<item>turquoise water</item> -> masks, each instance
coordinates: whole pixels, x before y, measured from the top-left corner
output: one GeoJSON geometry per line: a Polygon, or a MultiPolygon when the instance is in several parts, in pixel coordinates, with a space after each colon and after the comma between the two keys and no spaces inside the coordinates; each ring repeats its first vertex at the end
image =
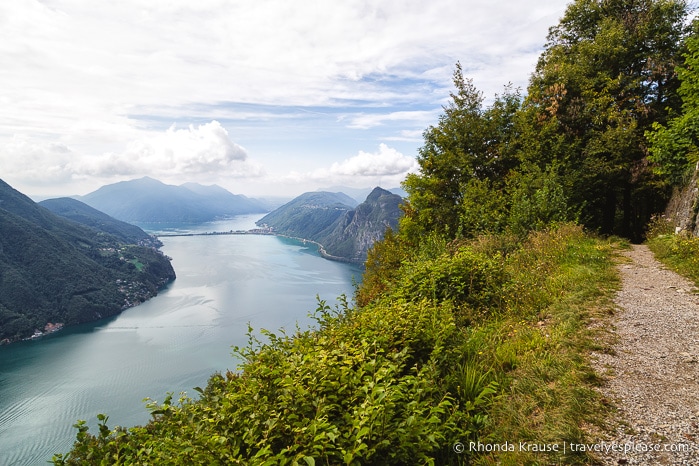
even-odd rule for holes
{"type": "MultiPolygon", "coordinates": [[[[353,295],[353,280],[360,280],[361,271],[357,267],[322,259],[312,246],[271,236],[224,235],[163,238],[163,252],[172,257],[177,279],[156,297],[113,318],[64,330],[35,341],[21,342],[0,348],[0,465],[23,465],[44,464],[54,453],[69,451],[75,436],[74,422],[79,419],[86,419],[94,433],[97,413],[109,414],[108,426],[129,426],[148,422],[149,415],[142,400],[147,397],[162,401],[167,392],[185,392],[194,397],[194,386],[204,386],[212,373],[236,369],[238,361],[231,354],[231,345],[245,346],[248,322],[256,329],[278,330],[281,326],[292,332],[297,323],[303,328],[314,323],[307,315],[317,307],[316,294],[331,303],[341,294],[353,295]]],[[[223,231],[250,228],[259,215],[194,227],[183,226],[188,232],[223,231]]],[[[168,232],[180,231],[176,226],[167,226],[168,232]]]]}

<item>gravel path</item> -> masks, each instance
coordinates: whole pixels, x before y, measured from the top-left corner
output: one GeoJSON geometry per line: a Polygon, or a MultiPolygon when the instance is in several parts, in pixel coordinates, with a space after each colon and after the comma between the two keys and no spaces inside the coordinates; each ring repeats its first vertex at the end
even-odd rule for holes
{"type": "Polygon", "coordinates": [[[661,265],[645,245],[636,245],[623,253],[632,261],[619,264],[623,287],[614,300],[618,310],[613,322],[617,338],[611,354],[595,354],[595,368],[608,379],[600,391],[619,409],[617,420],[622,421],[599,447],[607,449],[624,449],[628,451],[607,451],[598,455],[603,465],[699,465],[699,297],[692,283],[661,265]],[[653,448],[664,451],[643,451],[653,448]]]}

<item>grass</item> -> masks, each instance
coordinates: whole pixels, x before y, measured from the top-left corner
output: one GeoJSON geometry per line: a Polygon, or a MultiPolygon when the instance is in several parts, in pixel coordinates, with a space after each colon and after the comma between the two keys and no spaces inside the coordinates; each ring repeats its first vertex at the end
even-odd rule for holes
{"type": "Polygon", "coordinates": [[[506,268],[510,278],[506,307],[499,317],[472,329],[472,337],[479,345],[478,352],[484,355],[483,365],[490,368],[502,390],[490,409],[490,421],[482,440],[490,444],[514,443],[517,447],[514,451],[486,453],[474,458],[473,464],[483,465],[506,464],[588,464],[592,459],[584,454],[565,452],[520,451],[520,441],[532,449],[551,448],[557,444],[562,451],[563,444],[591,442],[593,435],[586,426],[603,424],[609,410],[594,387],[600,382],[589,362],[589,351],[599,350],[604,326],[592,326],[593,321],[607,318],[612,308],[611,299],[619,284],[613,265],[612,255],[619,244],[585,236],[577,227],[566,226],[556,231],[534,235],[522,249],[508,258],[506,268]]]}
{"type": "Polygon", "coordinates": [[[647,243],[657,259],[669,268],[691,280],[699,287],[699,238],[684,234],[676,234],[666,231],[668,229],[656,226],[649,235],[647,243]]]}
{"type": "Polygon", "coordinates": [[[145,265],[137,259],[132,259],[128,261],[128,262],[134,265],[139,272],[142,271],[145,265]]]}

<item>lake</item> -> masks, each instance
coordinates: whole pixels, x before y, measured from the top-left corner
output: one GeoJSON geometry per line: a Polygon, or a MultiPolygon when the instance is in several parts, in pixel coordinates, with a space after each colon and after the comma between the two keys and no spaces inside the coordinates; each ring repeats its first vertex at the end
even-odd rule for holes
{"type": "MultiPolygon", "coordinates": [[[[211,373],[237,369],[238,361],[231,355],[231,345],[246,345],[248,322],[259,336],[259,329],[277,330],[282,327],[292,332],[297,324],[304,328],[314,323],[307,315],[317,307],[316,294],[333,305],[342,293],[352,297],[353,283],[361,279],[361,270],[353,265],[329,261],[320,257],[313,245],[272,236],[238,235],[163,237],[163,252],[171,258],[178,278],[156,297],[113,318],[66,329],[40,339],[0,347],[0,465],[43,465],[56,453],[69,451],[77,431],[71,426],[79,419],[87,420],[92,432],[96,433],[96,415],[103,412],[109,416],[108,426],[129,426],[146,423],[150,417],[142,399],[148,397],[162,402],[167,392],[196,394],[192,387],[204,387],[211,373]]],[[[150,231],[195,233],[253,228],[259,215],[200,225],[141,225],[150,231]]]]}

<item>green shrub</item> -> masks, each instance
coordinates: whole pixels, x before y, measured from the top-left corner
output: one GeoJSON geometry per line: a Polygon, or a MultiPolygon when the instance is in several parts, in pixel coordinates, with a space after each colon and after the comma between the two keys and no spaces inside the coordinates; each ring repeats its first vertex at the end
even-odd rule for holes
{"type": "Polygon", "coordinates": [[[495,310],[499,308],[501,293],[501,287],[504,281],[502,258],[498,255],[491,257],[478,253],[467,247],[461,247],[454,253],[446,252],[431,260],[419,261],[411,264],[399,286],[398,294],[414,301],[425,299],[435,303],[450,302],[459,307],[467,307],[476,311],[495,310]]]}

